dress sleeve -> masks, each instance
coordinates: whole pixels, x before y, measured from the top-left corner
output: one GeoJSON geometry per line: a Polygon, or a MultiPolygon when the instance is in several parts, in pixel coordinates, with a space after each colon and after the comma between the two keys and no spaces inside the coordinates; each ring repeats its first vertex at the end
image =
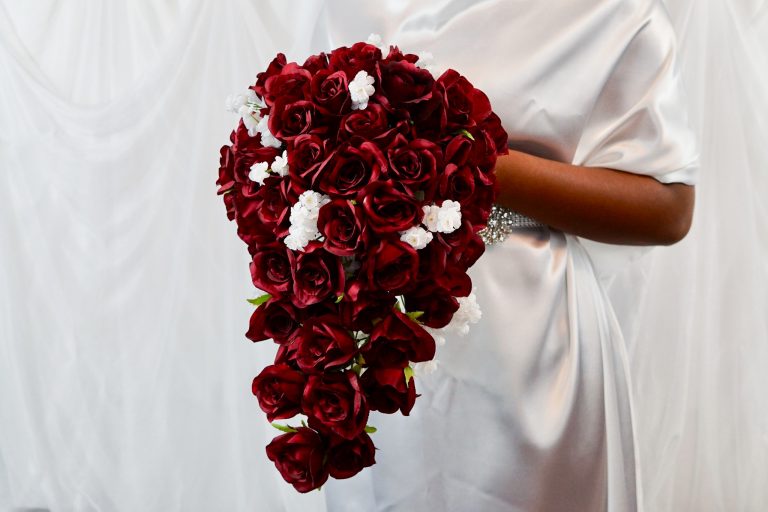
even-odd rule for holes
{"type": "Polygon", "coordinates": [[[677,62],[676,36],[668,14],[661,0],[651,0],[638,19],[623,51],[613,65],[595,102],[574,157],[574,164],[609,168],[651,176],[663,183],[676,183],[695,184],[698,172],[698,150],[694,134],[688,123],[686,99],[677,62]]]}

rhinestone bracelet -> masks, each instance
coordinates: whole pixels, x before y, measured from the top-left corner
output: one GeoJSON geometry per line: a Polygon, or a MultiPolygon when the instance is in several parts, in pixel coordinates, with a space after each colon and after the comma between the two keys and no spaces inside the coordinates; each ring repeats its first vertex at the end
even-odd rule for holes
{"type": "Polygon", "coordinates": [[[535,220],[504,207],[497,205],[493,205],[486,228],[478,233],[485,243],[487,245],[498,243],[504,240],[514,229],[523,228],[541,228],[547,226],[535,220]]]}

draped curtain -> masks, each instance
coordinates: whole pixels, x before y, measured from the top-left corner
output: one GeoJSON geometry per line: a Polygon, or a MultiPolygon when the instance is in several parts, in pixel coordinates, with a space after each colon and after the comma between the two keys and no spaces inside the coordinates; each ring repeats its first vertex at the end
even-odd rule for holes
{"type": "MultiPolygon", "coordinates": [[[[325,511],[322,491],[298,496],[279,476],[264,455],[263,447],[274,434],[250,393],[250,380],[271,358],[274,348],[244,339],[251,305],[247,254],[214,191],[219,150],[236,120],[222,108],[225,95],[241,90],[279,49],[299,61],[308,55],[322,2],[177,0],[124,2],[29,0],[0,0],[0,510],[100,511],[279,510],[325,511]]],[[[768,381],[768,221],[764,198],[768,196],[768,5],[765,1],[667,0],[676,25],[693,120],[701,139],[702,167],[694,226],[688,238],[674,247],[656,249],[629,268],[604,278],[630,345],[646,504],[649,511],[759,511],[768,499],[768,406],[762,392],[768,381]]]]}

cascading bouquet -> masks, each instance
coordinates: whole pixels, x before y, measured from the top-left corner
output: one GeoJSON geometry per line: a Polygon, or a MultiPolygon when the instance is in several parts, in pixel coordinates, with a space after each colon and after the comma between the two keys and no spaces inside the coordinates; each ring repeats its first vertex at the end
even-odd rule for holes
{"type": "Polygon", "coordinates": [[[275,362],[253,379],[252,390],[270,422],[294,418],[295,424],[272,424],[282,432],[265,449],[285,480],[302,493],[319,487],[330,477],[347,479],[375,462],[369,411],[409,414],[417,397],[413,372],[432,365],[443,327],[463,332],[480,317],[467,271],[486,248],[478,233],[485,227],[497,191],[494,170],[497,155],[506,153],[507,136],[486,95],[453,69],[434,79],[428,55],[416,56],[390,46],[385,58],[374,36],[370,40],[309,57],[303,65],[290,62],[280,53],[244,94],[228,97],[226,106],[242,118],[230,138],[232,145],[222,147],[218,182],[230,220],[236,220],[238,236],[248,245],[252,282],[263,294],[250,301],[255,307],[246,336],[253,341],[272,339],[278,346],[275,362]]]}

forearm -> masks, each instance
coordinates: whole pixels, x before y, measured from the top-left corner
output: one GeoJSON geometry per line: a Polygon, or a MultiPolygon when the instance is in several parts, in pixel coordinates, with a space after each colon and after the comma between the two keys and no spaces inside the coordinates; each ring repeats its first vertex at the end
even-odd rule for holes
{"type": "Polygon", "coordinates": [[[499,158],[496,169],[500,187],[498,203],[559,230],[601,242],[637,245],[669,245],[682,239],[690,227],[694,198],[693,187],[682,184],[663,184],[650,177],[603,168],[576,166],[546,159],[511,150],[509,155],[499,158]]]}

